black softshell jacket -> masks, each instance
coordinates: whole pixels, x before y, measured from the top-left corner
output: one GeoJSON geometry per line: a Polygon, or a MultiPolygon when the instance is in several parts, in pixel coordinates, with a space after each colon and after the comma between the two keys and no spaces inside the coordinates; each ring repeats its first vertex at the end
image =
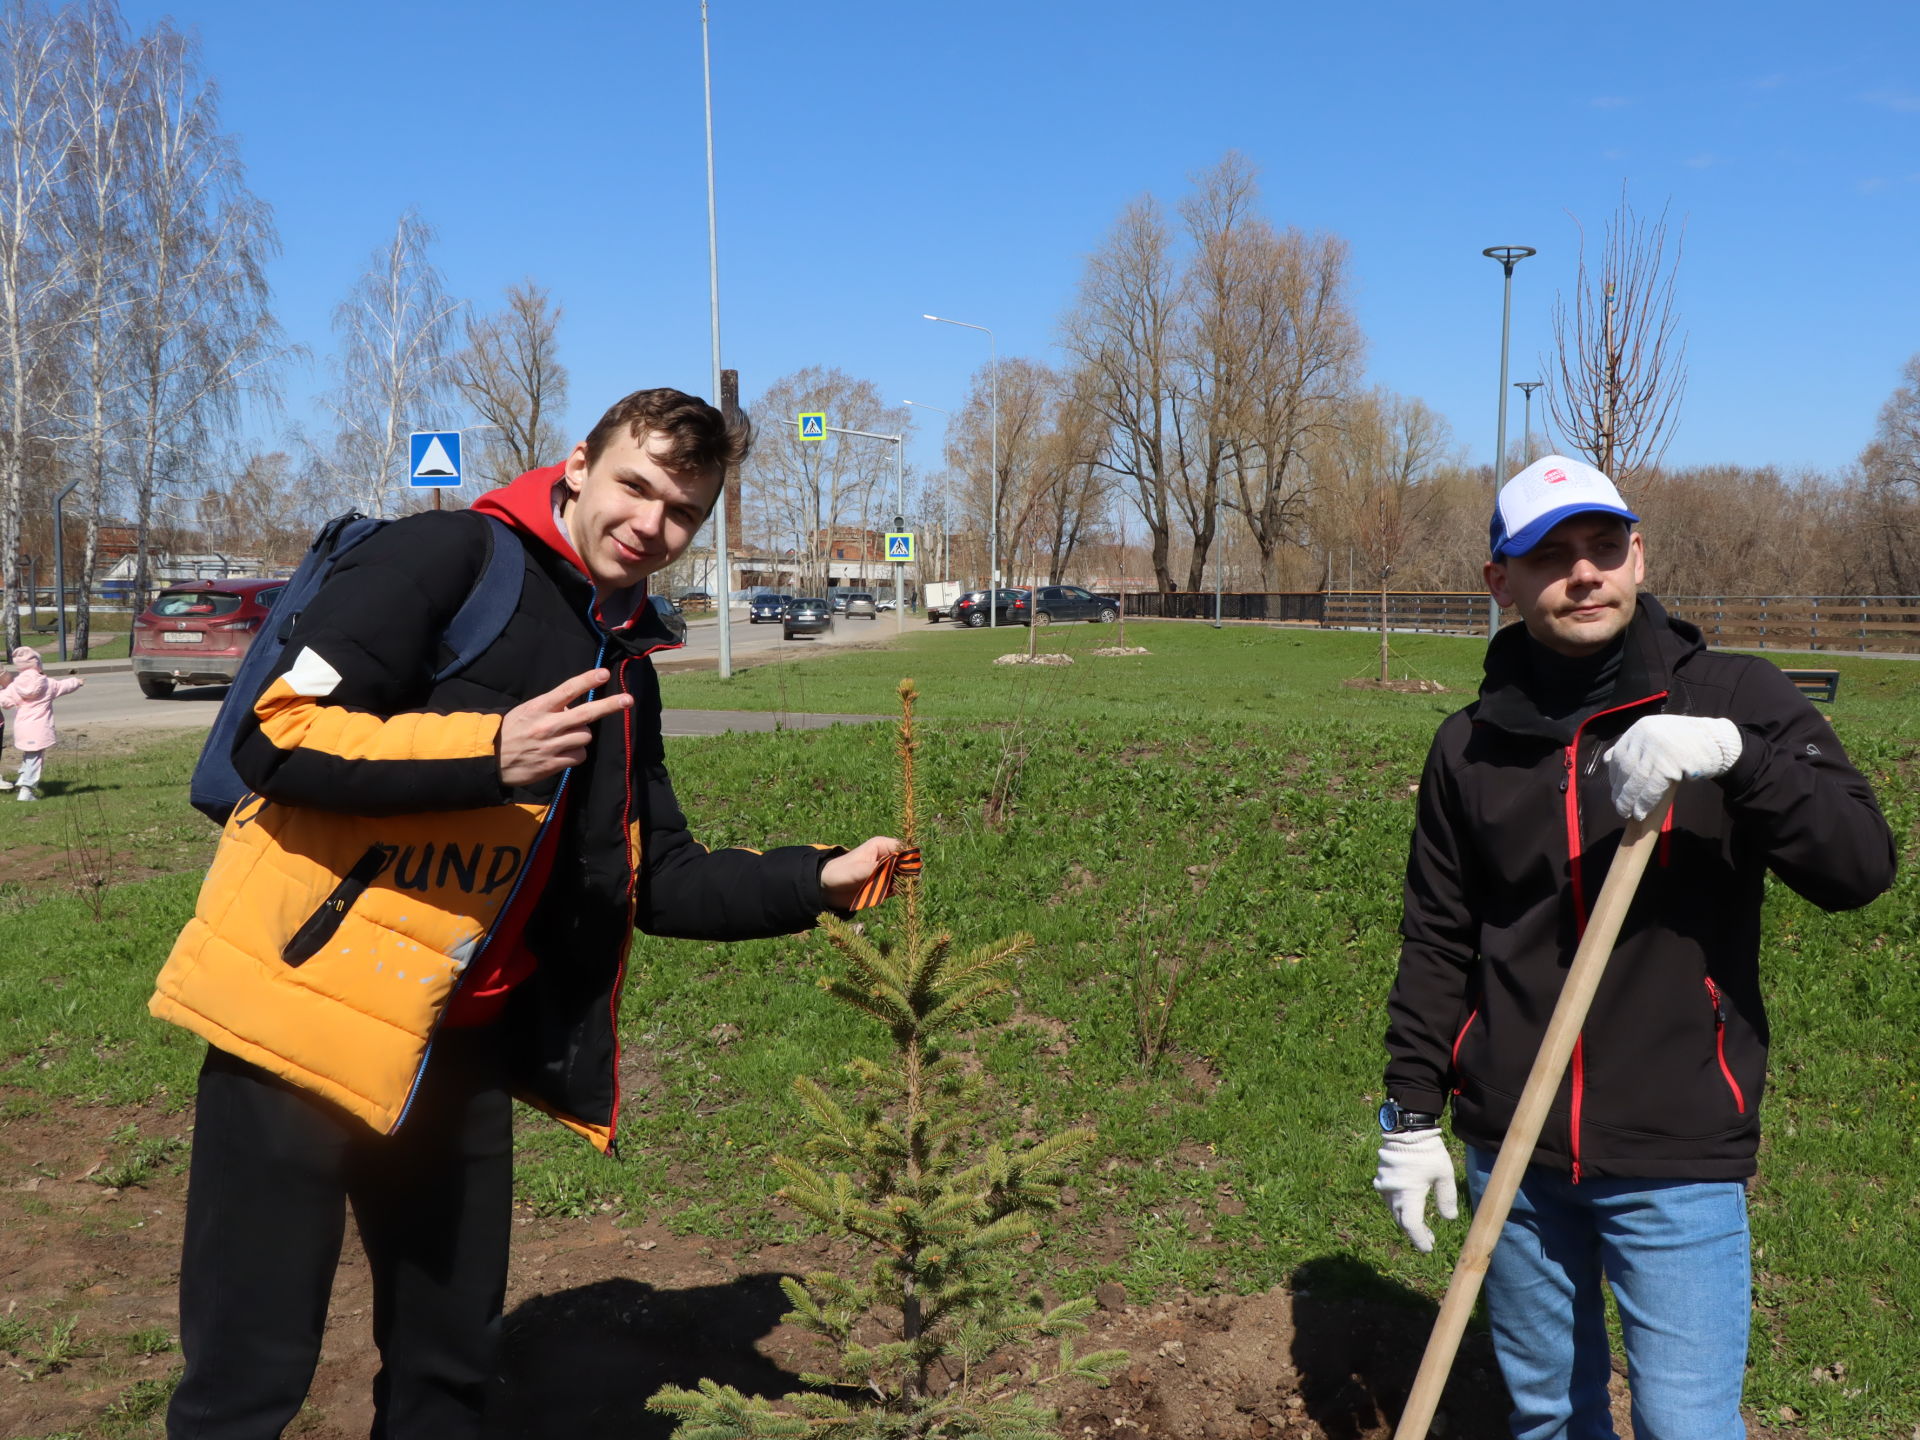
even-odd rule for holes
{"type": "MultiPolygon", "coordinates": [[[[612,671],[611,685],[634,696],[632,709],[600,720],[586,763],[536,788],[507,790],[494,757],[345,757],[305,746],[281,750],[255,720],[237,736],[233,760],[244,782],[269,801],[353,815],[453,812],[509,803],[550,803],[564,783],[566,804],[540,843],[556,847],[551,871],[523,933],[538,968],[510,993],[506,1014],[515,1092],[610,1145],[618,1106],[616,1019],[619,993],[632,932],[713,940],[760,938],[808,929],[825,906],[817,877],[836,847],[708,850],[692,838],[664,765],[658,680],[648,655],[676,644],[644,602],[627,626],[603,627],[588,579],[522,523],[526,568],[519,608],[497,641],[464,671],[436,685],[429,678],[448,658],[439,639],[481,572],[490,542],[485,518],[465,512],[423,513],[394,523],[350,552],[298,621],[276,675],[310,646],[342,676],[325,703],[388,718],[410,712],[500,714],[598,665],[612,671]]],[[[558,469],[522,476],[522,510],[538,518],[558,469]]]]}
{"type": "Polygon", "coordinates": [[[1685,782],[1626,920],[1533,1160],[1580,1177],[1739,1179],[1754,1173],[1769,1033],[1757,972],[1764,873],[1768,870],[1828,911],[1863,906],[1891,885],[1895,870],[1894,840],[1865,779],[1851,766],[1830,725],[1775,666],[1761,658],[1707,651],[1698,632],[1643,595],[1630,627],[1612,700],[1579,726],[1545,717],[1530,696],[1524,627],[1511,625],[1490,644],[1479,701],[1443,721],[1425,762],[1406,877],[1400,968],[1389,1001],[1387,1090],[1408,1109],[1437,1113],[1451,1104],[1454,1133],[1473,1146],[1499,1148],[1588,916],[1626,826],[1611,805],[1604,751],[1640,717],[1660,713],[1732,718],[1744,735],[1741,757],[1719,781],[1685,782]]]}

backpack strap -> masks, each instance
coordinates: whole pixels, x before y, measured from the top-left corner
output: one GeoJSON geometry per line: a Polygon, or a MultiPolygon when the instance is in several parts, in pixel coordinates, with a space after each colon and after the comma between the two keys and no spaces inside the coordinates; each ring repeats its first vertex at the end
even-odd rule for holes
{"type": "Polygon", "coordinates": [[[452,656],[432,677],[436,684],[458,674],[499,638],[519,606],[524,578],[524,547],[512,527],[491,516],[485,516],[488,536],[487,554],[483,568],[468,596],[447,627],[442,640],[442,653],[452,656]]]}

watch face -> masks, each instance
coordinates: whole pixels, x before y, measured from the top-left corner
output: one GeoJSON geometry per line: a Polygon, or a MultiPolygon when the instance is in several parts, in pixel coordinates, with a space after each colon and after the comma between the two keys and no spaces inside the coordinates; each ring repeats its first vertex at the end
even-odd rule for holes
{"type": "Polygon", "coordinates": [[[1400,1124],[1400,1108],[1396,1102],[1390,1099],[1380,1106],[1378,1112],[1378,1123],[1383,1132],[1392,1133],[1400,1124]]]}

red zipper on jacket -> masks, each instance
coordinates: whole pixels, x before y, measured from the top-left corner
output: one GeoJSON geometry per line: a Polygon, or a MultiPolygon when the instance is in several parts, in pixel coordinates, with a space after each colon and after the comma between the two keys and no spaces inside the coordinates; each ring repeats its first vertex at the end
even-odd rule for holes
{"type": "Polygon", "coordinates": [[[1726,1011],[1723,994],[1710,976],[1705,976],[1703,980],[1714,1009],[1716,1055],[1724,1079],[1735,1101],[1738,1114],[1745,1114],[1744,1095],[1729,1065],[1725,1052],[1726,1011]]]}
{"type": "MultiPolygon", "coordinates": [[[[1662,691],[1632,702],[1597,712],[1581,722],[1565,749],[1565,769],[1566,817],[1571,883],[1576,912],[1576,936],[1583,936],[1588,917],[1583,878],[1583,848],[1579,806],[1578,746],[1587,726],[1602,716],[1619,713],[1664,699],[1669,692],[1662,691]]],[[[1581,1150],[1581,1128],[1585,1089],[1584,1032],[1576,1040],[1571,1065],[1570,1157],[1572,1182],[1577,1185],[1582,1179],[1581,1150]]]]}
{"type": "MultiPolygon", "coordinates": [[[[1457,1075],[1459,1051],[1469,1030],[1478,1016],[1477,1006],[1469,1015],[1457,1034],[1450,1053],[1450,1063],[1457,1075]]],[[[1461,1087],[1455,1086],[1451,1093],[1457,1095],[1462,1094],[1461,1087]]]]}

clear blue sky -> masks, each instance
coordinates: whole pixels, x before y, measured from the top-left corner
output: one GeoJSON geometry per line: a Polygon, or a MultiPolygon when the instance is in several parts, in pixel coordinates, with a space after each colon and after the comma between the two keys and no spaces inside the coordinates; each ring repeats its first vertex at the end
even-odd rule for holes
{"type": "MultiPolygon", "coordinates": [[[[1492,454],[1497,381],[1500,269],[1478,251],[1497,242],[1537,246],[1516,273],[1512,379],[1531,378],[1550,343],[1551,303],[1573,280],[1579,216],[1595,237],[1624,180],[1643,209],[1667,203],[1687,227],[1679,296],[1690,341],[1691,390],[1669,461],[1840,466],[1859,450],[1906,357],[1920,349],[1920,18],[1913,0],[1810,7],[1773,0],[1479,8],[1402,0],[1350,8],[1242,0],[1206,5],[1040,0],[930,4],[713,0],[725,364],[740,369],[748,398],[776,375],[816,362],[875,379],[886,395],[956,408],[985,338],[918,318],[927,310],[995,327],[1002,353],[1048,356],[1084,259],[1131,196],[1179,197],[1187,175],[1237,147],[1261,166],[1267,212],[1279,223],[1335,231],[1350,240],[1371,380],[1429,400],[1480,460],[1492,454]]],[[[440,233],[437,256],[452,291],[491,308],[506,283],[531,274],[561,300],[576,432],[616,395],[643,383],[710,389],[698,0],[277,4],[248,0],[126,1],[137,27],[166,12],[199,33],[257,192],[275,208],[285,254],[271,271],[283,324],[316,353],[315,369],[288,377],[289,418],[305,419],[330,346],[329,313],[405,207],[417,206],[440,233]]],[[[932,424],[911,458],[938,466],[932,424]]]]}

